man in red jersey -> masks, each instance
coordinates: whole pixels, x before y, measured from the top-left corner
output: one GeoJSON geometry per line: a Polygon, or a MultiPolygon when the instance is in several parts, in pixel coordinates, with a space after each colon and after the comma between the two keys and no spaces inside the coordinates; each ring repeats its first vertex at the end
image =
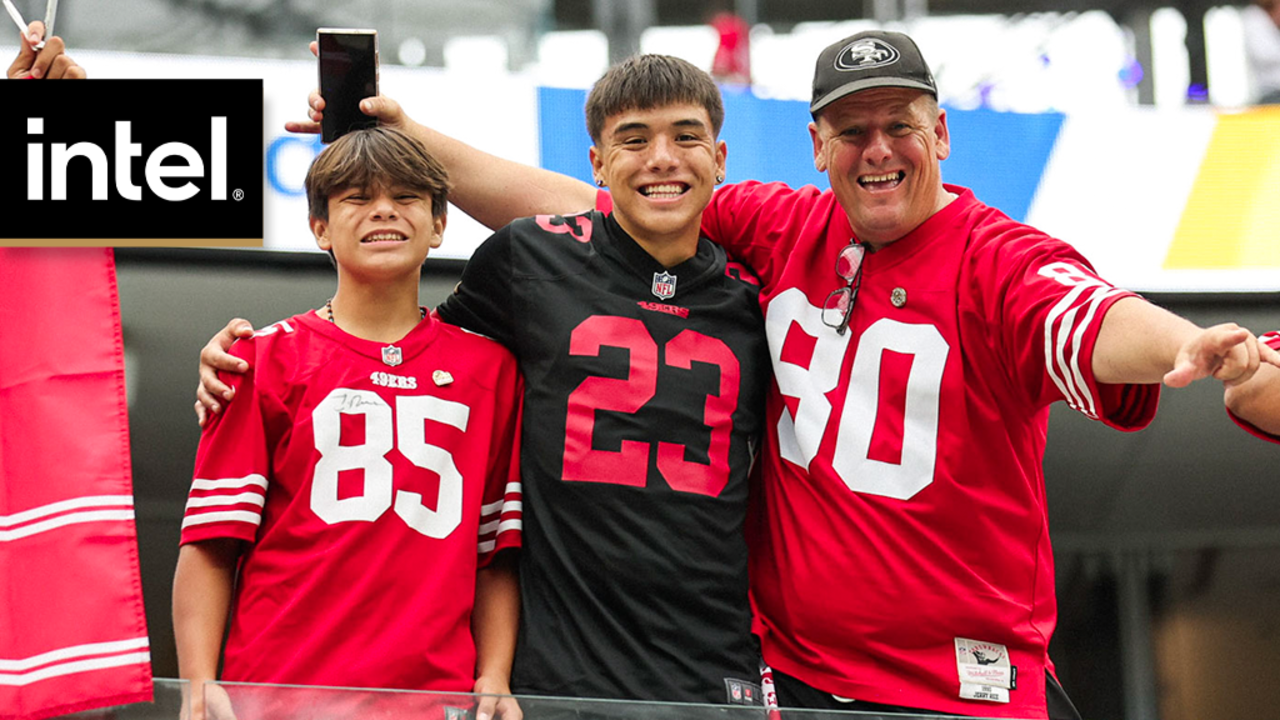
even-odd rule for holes
{"type": "MultiPolygon", "coordinates": [[[[1225,403],[1232,417],[1240,426],[1256,436],[1280,444],[1280,370],[1265,365],[1260,367],[1257,373],[1246,382],[1227,386],[1225,394],[1225,403]]],[[[1259,340],[1267,347],[1275,351],[1280,351],[1280,332],[1274,331],[1261,336],[1259,340]]]]}
{"type": "MultiPolygon", "coordinates": [[[[875,31],[852,36],[823,50],[816,66],[810,127],[817,169],[828,174],[832,191],[749,182],[721,187],[704,213],[701,230],[758,273],[773,368],[761,465],[764,481],[752,531],[752,587],[764,660],[772,666],[780,705],[857,710],[913,709],[983,716],[1069,718],[1078,715],[1053,677],[1046,649],[1057,619],[1042,467],[1049,404],[1059,400],[1118,429],[1140,429],[1154,414],[1160,381],[1178,388],[1209,374],[1235,384],[1255,373],[1262,350],[1249,332],[1229,324],[1204,330],[1103,281],[1073,248],[980,203],[968,189],[943,184],[939,164],[951,151],[945,111],[938,107],[934,79],[913,41],[901,34],[875,31]]],[[[491,157],[409,120],[393,102],[368,99],[364,110],[421,138],[470,182],[450,195],[458,206],[491,226],[521,215],[610,207],[610,196],[573,179],[491,157]]],[[[313,121],[323,106],[312,96],[313,121]]]]}
{"type": "MultiPolygon", "coordinates": [[[[233,346],[232,353],[253,363],[251,372],[232,378],[241,399],[204,428],[182,530],[182,545],[174,582],[174,623],[181,675],[198,687],[215,678],[223,632],[231,616],[221,679],[246,682],[508,694],[519,604],[514,564],[505,549],[519,547],[521,527],[518,428],[522,384],[514,356],[495,342],[442,322],[417,304],[421,265],[443,237],[448,177],[418,141],[390,128],[374,128],[346,134],[318,156],[305,178],[316,245],[332,254],[338,273],[338,290],[324,307],[268,326],[233,346]]],[[[513,700],[487,701],[478,714],[488,716],[496,705],[509,720],[520,714],[513,700]]],[[[204,718],[204,693],[196,691],[192,708],[196,720],[204,718]]]]}

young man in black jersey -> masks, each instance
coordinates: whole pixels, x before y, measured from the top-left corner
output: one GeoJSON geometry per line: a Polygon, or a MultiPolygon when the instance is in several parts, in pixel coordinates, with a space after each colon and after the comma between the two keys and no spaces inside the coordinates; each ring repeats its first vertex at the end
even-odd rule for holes
{"type": "MultiPolygon", "coordinates": [[[[718,136],[724,113],[719,91],[706,73],[675,57],[638,56],[610,69],[594,87],[586,105],[596,183],[611,190],[612,207],[567,216],[549,215],[520,219],[497,232],[474,253],[455,295],[437,309],[442,319],[496,338],[515,352],[526,380],[522,465],[525,510],[520,573],[522,593],[521,631],[512,676],[514,693],[707,703],[760,703],[758,655],[751,635],[744,528],[750,467],[762,423],[768,359],[756,284],[731,268],[722,249],[699,236],[699,222],[715,185],[723,180],[726,148],[718,136]]],[[[201,355],[222,369],[236,369],[236,361],[218,357],[217,348],[232,337],[231,325],[201,355]]]]}

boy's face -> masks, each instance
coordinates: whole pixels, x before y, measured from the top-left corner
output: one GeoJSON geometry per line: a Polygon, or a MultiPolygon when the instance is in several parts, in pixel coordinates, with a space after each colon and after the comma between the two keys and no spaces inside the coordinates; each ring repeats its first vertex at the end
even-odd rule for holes
{"type": "Polygon", "coordinates": [[[696,243],[701,215],[710,200],[718,176],[724,173],[726,150],[724,142],[717,140],[707,110],[697,104],[676,104],[652,109],[623,111],[606,118],[598,145],[591,148],[591,159],[596,176],[609,187],[613,200],[615,217],[628,233],[641,242],[657,243],[691,239],[696,243]]]}
{"type": "Polygon", "coordinates": [[[328,201],[328,220],[311,218],[312,231],[321,250],[332,251],[340,270],[376,279],[414,271],[421,266],[430,250],[440,246],[446,218],[433,216],[431,196],[424,191],[393,186],[368,188],[343,188],[331,194],[328,201]]]}

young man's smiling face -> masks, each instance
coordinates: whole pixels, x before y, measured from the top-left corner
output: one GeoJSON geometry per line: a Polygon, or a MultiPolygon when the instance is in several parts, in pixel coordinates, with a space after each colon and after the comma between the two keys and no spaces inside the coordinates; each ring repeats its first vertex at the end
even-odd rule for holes
{"type": "Polygon", "coordinates": [[[616,220],[638,243],[666,265],[663,255],[691,257],[696,250],[701,214],[709,202],[718,177],[724,177],[726,145],[716,138],[707,110],[699,105],[682,103],[641,110],[625,110],[608,117],[596,145],[591,148],[590,155],[595,175],[611,190],[616,220]]]}
{"type": "Polygon", "coordinates": [[[430,250],[440,246],[446,218],[432,216],[432,197],[424,191],[399,186],[379,187],[368,188],[343,187],[329,196],[327,219],[311,218],[311,224],[318,246],[323,250],[332,250],[340,271],[374,279],[412,271],[421,266],[430,250]]]}
{"type": "Polygon", "coordinates": [[[940,162],[949,155],[949,135],[944,111],[939,110],[931,95],[916,89],[887,87],[864,90],[845,97],[825,107],[810,128],[817,171],[827,173],[834,193],[848,216],[857,238],[879,247],[901,238],[944,206],[949,197],[942,185],[940,162]]]}

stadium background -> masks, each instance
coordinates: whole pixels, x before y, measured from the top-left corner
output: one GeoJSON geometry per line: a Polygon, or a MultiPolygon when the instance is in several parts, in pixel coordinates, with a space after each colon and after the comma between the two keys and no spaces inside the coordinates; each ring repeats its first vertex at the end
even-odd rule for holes
{"type": "MultiPolygon", "coordinates": [[[[59,28],[94,77],[264,77],[268,102],[263,144],[269,252],[120,250],[117,258],[128,370],[135,491],[144,586],[156,676],[176,677],[168,609],[178,526],[198,433],[190,412],[197,348],[229,318],[239,314],[260,325],[323,302],[333,285],[326,258],[311,252],[297,187],[315,144],[280,131],[283,120],[297,116],[315,69],[305,55],[306,25],[385,26],[383,87],[421,119],[502,155],[582,176],[586,143],[580,115],[584,88],[607,62],[607,46],[566,3],[513,3],[500,19],[486,2],[471,3],[467,22],[429,2],[444,21],[422,32],[421,60],[444,68],[396,66],[415,46],[402,37],[414,21],[400,3],[348,3],[337,17],[319,3],[211,2],[224,19],[202,25],[196,2],[138,2],[130,25],[167,28],[161,33],[111,33],[122,21],[93,17],[103,8],[67,0],[59,28]],[[235,25],[257,8],[298,22],[263,38],[235,25]],[[542,48],[564,45],[581,60],[556,71],[551,49],[539,63],[523,64],[530,36],[542,48]],[[203,56],[156,55],[175,37],[203,56]]],[[[1210,103],[1188,104],[1184,88],[1197,71],[1162,34],[1178,21],[1163,10],[1147,8],[1154,58],[1140,82],[1132,77],[1133,32],[1084,7],[1052,16],[925,17],[907,24],[938,71],[956,144],[943,178],[973,188],[985,201],[1077,244],[1105,275],[1204,325],[1232,318],[1259,332],[1280,326],[1280,205],[1272,197],[1280,184],[1280,111],[1241,108],[1246,98],[1237,57],[1218,44],[1210,103]],[[959,51],[994,32],[1019,52],[978,62],[959,51]],[[1088,63],[1058,46],[1087,48],[1088,63]]],[[[1280,449],[1251,439],[1226,420],[1219,392],[1208,383],[1166,395],[1152,429],[1122,436],[1055,408],[1045,461],[1062,612],[1053,651],[1062,679],[1087,717],[1223,718],[1267,715],[1280,701],[1273,671],[1280,653],[1280,489],[1275,482],[1280,449]]],[[[730,179],[762,178],[824,184],[811,167],[803,98],[813,49],[865,25],[808,18],[808,25],[774,21],[758,30],[759,46],[777,45],[753,90],[726,87],[730,179]],[[800,75],[800,88],[777,78],[800,75]]],[[[441,259],[430,262],[423,285],[423,301],[437,304],[454,285],[464,258],[486,233],[454,213],[441,259]]],[[[690,24],[650,30],[640,38],[643,50],[684,54],[706,66],[706,28],[690,24]]],[[[1229,46],[1233,7],[1209,12],[1210,34],[1229,46]]]]}

